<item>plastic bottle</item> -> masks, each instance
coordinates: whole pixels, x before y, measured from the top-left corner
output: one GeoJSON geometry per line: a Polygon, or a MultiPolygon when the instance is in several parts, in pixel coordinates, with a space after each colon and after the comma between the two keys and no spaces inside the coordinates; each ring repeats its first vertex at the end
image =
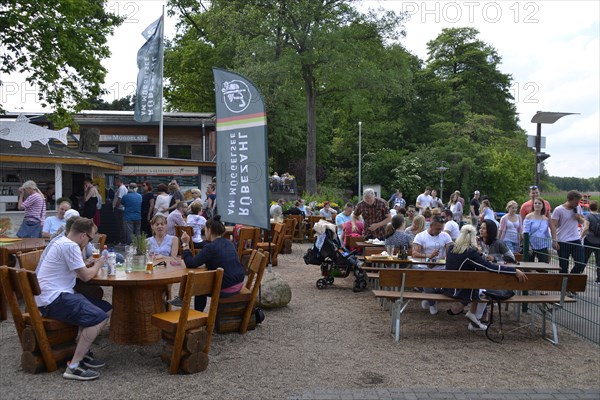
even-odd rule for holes
{"type": "Polygon", "coordinates": [[[108,270],[108,253],[109,253],[107,245],[104,245],[103,250],[101,254],[105,261],[103,267],[102,265],[102,270],[108,270]]]}
{"type": "Polygon", "coordinates": [[[108,264],[108,275],[116,275],[116,254],[113,248],[111,248],[108,253],[108,258],[107,256],[108,264]]]}

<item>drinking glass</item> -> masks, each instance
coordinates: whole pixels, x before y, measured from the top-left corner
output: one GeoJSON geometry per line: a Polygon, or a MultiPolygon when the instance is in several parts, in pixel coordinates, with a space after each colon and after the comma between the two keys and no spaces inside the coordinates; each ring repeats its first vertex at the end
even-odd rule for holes
{"type": "Polygon", "coordinates": [[[393,256],[394,254],[394,246],[392,245],[387,245],[385,246],[386,250],[386,251],[389,256],[393,256]]]}
{"type": "Polygon", "coordinates": [[[99,259],[100,257],[100,247],[99,243],[92,243],[93,248],[92,251],[92,257],[95,259],[99,259]]]}
{"type": "Polygon", "coordinates": [[[154,248],[151,247],[147,249],[146,256],[146,273],[151,275],[154,271],[154,257],[155,253],[154,248]]]}
{"type": "Polygon", "coordinates": [[[137,252],[137,248],[135,246],[129,245],[127,245],[125,253],[126,257],[125,261],[126,265],[125,270],[126,273],[129,273],[133,271],[133,258],[137,252]]]}

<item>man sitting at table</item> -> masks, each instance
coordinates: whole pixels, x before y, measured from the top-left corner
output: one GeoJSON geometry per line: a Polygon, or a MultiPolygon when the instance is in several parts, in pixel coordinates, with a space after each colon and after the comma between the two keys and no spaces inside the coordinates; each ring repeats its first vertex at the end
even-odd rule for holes
{"type": "Polygon", "coordinates": [[[51,216],[46,218],[42,230],[42,238],[49,238],[62,227],[64,227],[66,223],[65,214],[67,211],[71,209],[71,205],[68,201],[64,201],[59,204],[56,216],[51,216]]]}
{"type": "Polygon", "coordinates": [[[82,254],[82,249],[91,241],[97,230],[92,220],[84,218],[78,218],[72,225],[66,236],[57,238],[48,246],[48,250],[37,268],[37,276],[42,293],[35,299],[42,315],[51,318],[80,327],[75,353],[62,376],[67,379],[84,380],[98,379],[99,373],[93,369],[103,367],[105,363],[95,358],[89,350],[97,335],[107,323],[111,313],[112,307],[109,303],[103,300],[87,297],[74,291],[76,278],[86,282],[95,276],[105,261],[104,256],[98,259],[87,269],[82,254]]]}

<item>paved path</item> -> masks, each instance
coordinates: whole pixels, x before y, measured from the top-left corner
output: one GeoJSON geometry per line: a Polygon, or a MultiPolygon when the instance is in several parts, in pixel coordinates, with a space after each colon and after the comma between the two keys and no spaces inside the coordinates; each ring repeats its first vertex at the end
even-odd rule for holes
{"type": "Polygon", "coordinates": [[[378,389],[312,389],[292,394],[288,399],[293,400],[391,400],[451,399],[456,400],[478,400],[482,399],[491,400],[514,400],[527,399],[550,400],[576,400],[583,399],[596,400],[600,399],[600,390],[564,389],[453,389],[405,388],[382,388],[378,389]]]}

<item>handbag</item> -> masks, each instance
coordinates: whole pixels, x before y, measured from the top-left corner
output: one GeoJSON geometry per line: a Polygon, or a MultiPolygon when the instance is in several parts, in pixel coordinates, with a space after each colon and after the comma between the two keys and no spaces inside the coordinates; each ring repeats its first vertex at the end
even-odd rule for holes
{"type": "Polygon", "coordinates": [[[515,295],[514,291],[510,290],[485,290],[484,293],[487,298],[491,300],[489,301],[490,309],[490,316],[488,325],[485,332],[486,337],[491,341],[498,343],[502,342],[504,338],[504,334],[502,325],[501,308],[501,301],[509,299],[515,295]],[[498,315],[499,324],[498,330],[492,329],[492,326],[494,322],[494,302],[496,302],[498,306],[498,315]]]}
{"type": "Polygon", "coordinates": [[[40,238],[42,231],[42,226],[41,221],[37,220],[24,220],[17,233],[17,237],[22,238],[40,238]]]}

